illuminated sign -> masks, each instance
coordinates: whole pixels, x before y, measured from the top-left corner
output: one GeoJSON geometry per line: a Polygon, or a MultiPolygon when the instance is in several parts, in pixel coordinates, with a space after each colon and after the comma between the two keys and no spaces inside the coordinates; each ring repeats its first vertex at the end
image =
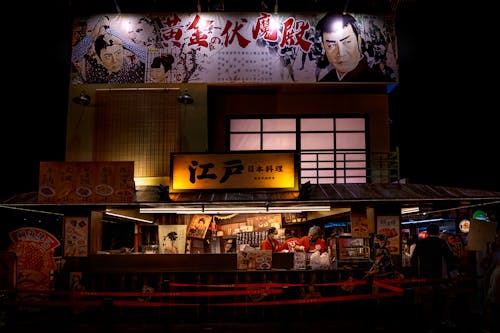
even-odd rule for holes
{"type": "Polygon", "coordinates": [[[228,154],[171,154],[171,167],[172,173],[171,177],[170,192],[179,192],[192,190],[231,189],[258,189],[275,190],[298,191],[297,163],[294,153],[250,153],[228,154]]]}
{"type": "Polygon", "coordinates": [[[489,220],[488,219],[487,215],[484,211],[480,210],[476,210],[473,214],[473,219],[485,221],[489,220]]]}
{"type": "Polygon", "coordinates": [[[470,230],[470,221],[466,219],[463,219],[459,224],[459,228],[462,233],[468,233],[470,230]]]}
{"type": "MultiPolygon", "coordinates": [[[[327,14],[319,12],[303,13],[227,12],[197,12],[189,13],[114,14],[77,18],[73,27],[73,39],[71,75],[72,84],[178,83],[227,82],[317,82],[331,73],[328,68],[317,67],[317,58],[324,54],[320,33],[316,29],[319,20],[327,14]],[[128,60],[119,71],[109,74],[94,46],[100,42],[105,43],[114,42],[119,51],[118,58],[128,60]]],[[[374,70],[383,65],[387,77],[363,76],[367,81],[398,82],[398,52],[393,14],[387,15],[371,15],[350,13],[348,18],[355,21],[356,35],[366,43],[371,42],[371,49],[376,59],[361,62],[362,66],[374,70]]]]}

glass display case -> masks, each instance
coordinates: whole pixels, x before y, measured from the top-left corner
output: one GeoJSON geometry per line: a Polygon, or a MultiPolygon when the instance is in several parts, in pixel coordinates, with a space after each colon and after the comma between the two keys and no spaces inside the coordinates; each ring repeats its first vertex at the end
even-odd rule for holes
{"type": "Polygon", "coordinates": [[[369,238],[355,238],[348,236],[338,237],[338,247],[337,245],[338,253],[338,257],[339,261],[351,261],[364,260],[368,261],[370,258],[370,253],[369,238]]]}

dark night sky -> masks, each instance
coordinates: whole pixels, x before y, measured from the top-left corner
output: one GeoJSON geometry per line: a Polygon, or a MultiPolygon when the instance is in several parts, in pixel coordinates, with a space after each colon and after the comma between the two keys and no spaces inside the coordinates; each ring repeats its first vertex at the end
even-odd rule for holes
{"type": "MultiPolygon", "coordinates": [[[[399,12],[397,21],[400,68],[400,83],[390,95],[390,108],[392,123],[392,140],[400,147],[402,176],[414,183],[430,184],[485,189],[500,190],[500,180],[496,161],[499,141],[498,127],[494,121],[494,113],[497,107],[491,107],[485,91],[479,92],[486,85],[468,83],[463,69],[458,72],[450,63],[447,45],[442,46],[423,58],[416,59],[416,43],[418,31],[416,1],[407,1],[399,12]]],[[[3,154],[1,174],[4,181],[0,191],[0,200],[15,194],[37,190],[39,161],[64,161],[66,117],[69,79],[69,62],[72,12],[71,1],[40,2],[27,6],[25,2],[16,4],[19,13],[26,13],[4,22],[4,38],[3,66],[9,76],[4,75],[4,82],[8,87],[4,93],[3,121],[1,142],[3,154]],[[21,29],[9,35],[12,27],[21,29]]]]}

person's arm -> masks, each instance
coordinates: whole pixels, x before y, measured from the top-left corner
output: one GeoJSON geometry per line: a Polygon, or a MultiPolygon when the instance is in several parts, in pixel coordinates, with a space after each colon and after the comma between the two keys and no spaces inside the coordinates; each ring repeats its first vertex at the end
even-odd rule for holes
{"type": "Polygon", "coordinates": [[[71,61],[74,63],[79,61],[82,60],[87,53],[93,42],[93,38],[92,35],[87,35],[77,44],[72,48],[71,61]]]}
{"type": "Polygon", "coordinates": [[[295,251],[305,251],[306,247],[307,244],[305,244],[306,242],[307,236],[300,238],[296,243],[295,248],[294,246],[295,251]]]}
{"type": "Polygon", "coordinates": [[[106,29],[109,25],[109,18],[106,16],[102,16],[98,21],[94,27],[92,33],[88,34],[75,45],[72,49],[71,61],[74,63],[83,59],[94,42],[97,37],[105,33],[106,29]]]}
{"type": "Polygon", "coordinates": [[[286,239],[281,245],[279,245],[276,251],[277,252],[281,252],[285,250],[288,250],[288,243],[286,239]]]}
{"type": "Polygon", "coordinates": [[[409,248],[409,256],[411,257],[413,255],[416,245],[417,244],[411,244],[409,248]]]}
{"type": "Polygon", "coordinates": [[[129,50],[135,54],[139,59],[144,65],[147,61],[147,48],[143,46],[137,44],[129,40],[121,35],[116,31],[113,30],[107,27],[106,32],[115,37],[121,40],[124,48],[129,50]]]}
{"type": "Polygon", "coordinates": [[[416,244],[414,248],[413,252],[410,258],[410,263],[412,274],[412,275],[417,276],[420,274],[419,269],[419,264],[420,248],[418,244],[416,244]]]}
{"type": "Polygon", "coordinates": [[[327,249],[326,242],[322,239],[320,239],[320,243],[319,241],[321,247],[320,249],[320,253],[323,253],[327,251],[327,249]]]}
{"type": "Polygon", "coordinates": [[[327,248],[326,245],[325,241],[321,238],[316,239],[312,245],[309,243],[309,248],[306,250],[310,251],[311,247],[312,247],[314,252],[319,250],[320,254],[321,253],[325,252],[327,248]]]}

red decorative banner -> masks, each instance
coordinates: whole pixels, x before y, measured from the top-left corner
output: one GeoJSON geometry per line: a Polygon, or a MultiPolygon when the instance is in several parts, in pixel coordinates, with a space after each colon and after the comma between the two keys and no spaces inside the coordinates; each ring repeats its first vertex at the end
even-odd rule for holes
{"type": "Polygon", "coordinates": [[[14,230],[8,234],[12,242],[8,250],[15,252],[18,258],[17,273],[17,285],[18,289],[31,290],[50,290],[50,272],[56,269],[56,264],[54,258],[54,251],[60,244],[59,240],[53,235],[45,230],[33,227],[27,227],[14,230]]]}

